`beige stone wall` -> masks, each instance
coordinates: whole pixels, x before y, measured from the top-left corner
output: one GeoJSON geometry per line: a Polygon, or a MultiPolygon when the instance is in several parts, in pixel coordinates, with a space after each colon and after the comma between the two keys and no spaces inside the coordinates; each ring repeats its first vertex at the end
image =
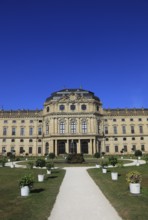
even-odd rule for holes
{"type": "Polygon", "coordinates": [[[119,154],[123,147],[127,145],[127,153],[132,153],[131,148],[135,145],[136,149],[141,149],[142,144],[145,148],[145,152],[148,152],[148,109],[102,109],[101,101],[91,94],[88,98],[84,95],[80,95],[77,91],[72,92],[68,91],[66,95],[62,94],[61,98],[57,98],[56,94],[45,101],[43,110],[39,111],[17,110],[19,111],[0,111],[0,154],[3,154],[2,149],[5,148],[8,153],[12,148],[15,149],[16,155],[20,155],[20,146],[25,150],[24,154],[29,153],[29,148],[32,147],[32,155],[43,155],[46,153],[52,152],[59,153],[59,145],[64,142],[65,152],[69,153],[71,143],[74,142],[77,146],[77,153],[81,153],[83,144],[87,144],[88,150],[87,154],[93,154],[99,150],[111,154],[115,153],[119,154]],[[82,121],[85,120],[87,125],[87,132],[82,132],[82,121]],[[62,120],[65,124],[65,128],[64,133],[60,133],[60,123],[62,120]],[[71,122],[76,121],[76,130],[74,134],[71,130],[71,122]],[[123,134],[122,128],[123,124],[126,128],[126,134],[123,134]],[[131,132],[131,126],[134,126],[135,132],[133,135],[131,132]],[[7,134],[3,135],[3,128],[7,128],[7,134]],[[12,135],[12,128],[16,129],[15,135],[12,135]],[[114,133],[114,126],[117,126],[117,134],[114,133]],[[139,126],[142,126],[143,133],[140,133],[139,126]],[[24,128],[24,134],[21,136],[21,128],[24,128]],[[106,127],[108,127],[108,134],[104,133],[106,127]],[[33,135],[30,134],[30,128],[33,128],[33,135]],[[38,134],[38,129],[41,128],[42,130],[41,134],[38,134]],[[59,109],[61,105],[64,105],[64,110],[59,109]],[[75,105],[75,109],[71,110],[71,105],[75,105]],[[82,105],[86,105],[86,110],[82,109],[82,105]],[[115,146],[118,146],[118,152],[115,152],[115,146]],[[109,148],[109,152],[106,152],[107,145],[109,148]],[[126,137],[126,140],[122,139],[126,137]],[[20,142],[22,138],[23,142],[20,142]]]}
{"type": "Polygon", "coordinates": [[[132,148],[134,144],[136,148],[137,149],[141,150],[141,146],[144,145],[145,149],[145,152],[148,152],[148,114],[147,110],[144,114],[144,116],[142,111],[138,113],[138,115],[131,114],[131,112],[127,110],[126,111],[126,115],[114,115],[110,116],[106,115],[104,118],[104,127],[108,127],[108,134],[105,134],[104,143],[105,141],[105,146],[109,146],[110,150],[110,153],[115,153],[115,146],[118,146],[119,150],[117,151],[120,153],[124,146],[127,146],[127,153],[133,153],[132,148]],[[123,126],[127,127],[126,128],[126,134],[123,134],[122,127],[123,126]],[[117,128],[117,134],[114,133],[114,129],[113,128],[115,125],[117,128]],[[142,126],[144,132],[140,133],[139,127],[142,126]],[[131,133],[131,126],[134,126],[134,133],[131,133]]]}

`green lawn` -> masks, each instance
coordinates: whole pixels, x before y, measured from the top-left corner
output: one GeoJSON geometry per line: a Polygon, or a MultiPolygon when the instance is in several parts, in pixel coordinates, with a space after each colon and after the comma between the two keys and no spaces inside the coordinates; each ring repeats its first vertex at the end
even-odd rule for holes
{"type": "Polygon", "coordinates": [[[121,217],[125,220],[144,220],[148,219],[148,210],[147,212],[148,204],[148,164],[144,165],[132,167],[116,168],[119,174],[119,178],[118,181],[112,181],[111,178],[111,169],[109,170],[107,174],[102,174],[102,170],[100,169],[89,169],[88,172],[90,175],[94,180],[111,203],[115,208],[121,217]],[[125,178],[126,174],[126,173],[131,170],[136,170],[141,172],[143,178],[141,186],[141,194],[137,196],[137,195],[130,194],[128,187],[128,185],[125,178]]]}
{"type": "Polygon", "coordinates": [[[30,170],[26,169],[14,169],[3,167],[5,168],[0,168],[0,219],[5,220],[45,220],[49,216],[51,211],[57,195],[59,191],[59,188],[63,179],[65,172],[64,170],[53,170],[52,174],[45,177],[45,181],[41,183],[37,182],[37,175],[40,171],[37,169],[30,170]],[[33,188],[29,196],[30,197],[20,197],[20,189],[18,185],[19,178],[27,173],[32,173],[35,177],[35,183],[33,188]]]}

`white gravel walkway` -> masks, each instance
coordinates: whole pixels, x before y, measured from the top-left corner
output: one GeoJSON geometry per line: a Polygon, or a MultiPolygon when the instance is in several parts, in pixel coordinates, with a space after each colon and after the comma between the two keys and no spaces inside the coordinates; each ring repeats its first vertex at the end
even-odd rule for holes
{"type": "Polygon", "coordinates": [[[122,220],[98,187],[91,178],[87,172],[86,167],[72,167],[70,168],[64,168],[66,169],[66,173],[63,181],[61,185],[59,194],[58,195],[54,206],[50,216],[47,220],[122,220]]]}

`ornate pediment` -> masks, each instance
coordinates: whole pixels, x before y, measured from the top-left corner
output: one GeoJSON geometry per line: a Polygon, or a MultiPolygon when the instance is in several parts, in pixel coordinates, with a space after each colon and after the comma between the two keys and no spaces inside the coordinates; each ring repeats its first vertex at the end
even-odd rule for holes
{"type": "Polygon", "coordinates": [[[75,102],[84,101],[85,100],[86,102],[86,97],[85,97],[81,94],[72,93],[70,94],[66,94],[61,97],[58,101],[61,102],[75,102]]]}

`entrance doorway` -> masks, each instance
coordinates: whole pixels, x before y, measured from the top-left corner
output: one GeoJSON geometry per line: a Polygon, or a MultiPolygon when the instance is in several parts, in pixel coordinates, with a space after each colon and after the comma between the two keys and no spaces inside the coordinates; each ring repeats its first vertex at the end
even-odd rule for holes
{"type": "Polygon", "coordinates": [[[88,154],[88,141],[81,141],[81,153],[88,154]]]}
{"type": "Polygon", "coordinates": [[[65,142],[63,141],[59,141],[58,144],[58,154],[64,154],[65,152],[65,142]]]}
{"type": "Polygon", "coordinates": [[[76,153],[77,153],[77,142],[75,140],[71,140],[73,141],[70,141],[69,150],[69,152],[73,154],[76,153]]]}

